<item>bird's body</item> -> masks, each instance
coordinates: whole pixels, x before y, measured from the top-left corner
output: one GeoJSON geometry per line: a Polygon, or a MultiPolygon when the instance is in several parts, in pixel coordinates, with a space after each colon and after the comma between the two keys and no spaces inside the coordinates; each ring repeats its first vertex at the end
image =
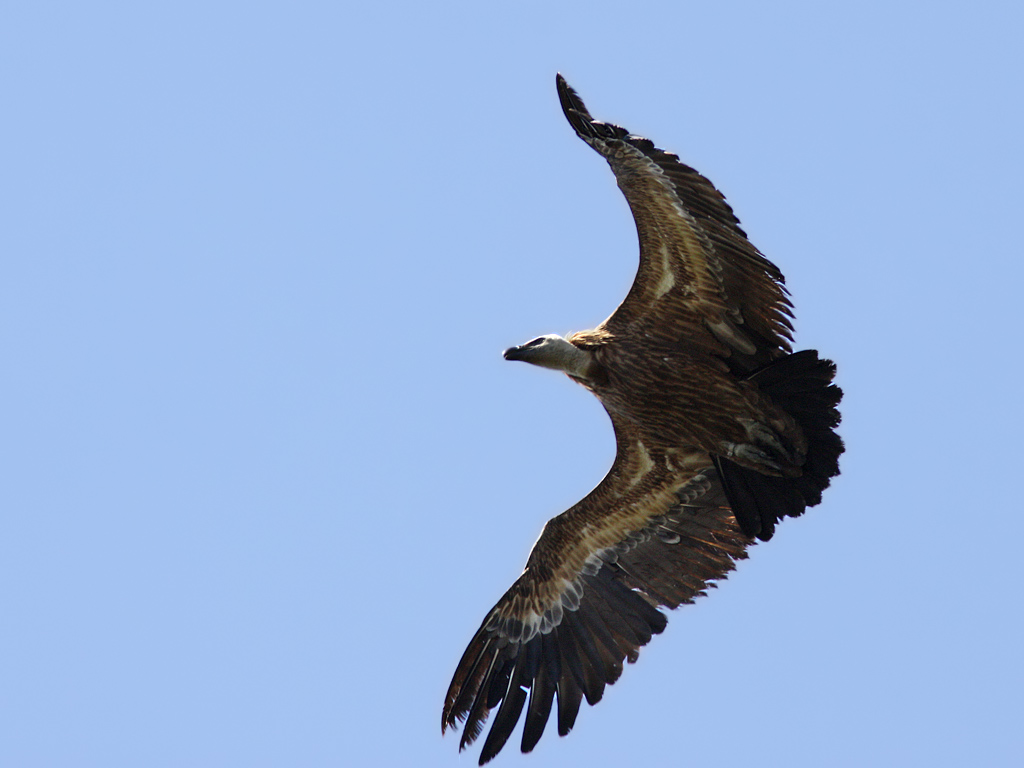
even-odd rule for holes
{"type": "Polygon", "coordinates": [[[754,442],[749,425],[760,424],[776,431],[780,438],[801,443],[801,436],[793,431],[791,421],[750,382],[735,378],[724,366],[709,363],[707,357],[690,353],[681,345],[640,338],[619,344],[612,338],[592,351],[606,376],[604,382],[588,386],[601,401],[611,416],[629,422],[648,451],[689,453],[696,449],[706,453],[728,455],[731,447],[754,442]]]}
{"type": "Polygon", "coordinates": [[[466,720],[462,747],[477,738],[491,709],[499,707],[479,760],[483,764],[500,750],[526,707],[522,751],[530,751],[539,739],[557,696],[558,731],[564,735],[573,726],[582,697],[593,705],[621,672],[623,660],[635,661],[639,648],[666,625],[659,608],[690,602],[715,580],[724,578],[755,538],[770,539],[778,521],[817,503],[837,470],[843,443],[835,433],[841,391],[831,383],[835,367],[812,350],[791,353],[790,307],[781,272],[752,246],[723,197],[705,178],[646,140],[592,119],[578,96],[559,75],[558,90],[564,113],[579,136],[607,159],[636,219],[642,253],[635,283],[620,307],[598,328],[564,337],[544,336],[505,351],[505,357],[561,371],[597,395],[612,420],[617,442],[616,460],[605,479],[579,503],[547,523],[522,574],[486,618],[461,659],[445,701],[442,728],[466,720]]]}

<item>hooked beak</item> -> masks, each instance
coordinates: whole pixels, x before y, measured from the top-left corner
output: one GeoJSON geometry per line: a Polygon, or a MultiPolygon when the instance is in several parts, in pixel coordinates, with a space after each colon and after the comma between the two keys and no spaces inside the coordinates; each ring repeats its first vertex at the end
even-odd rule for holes
{"type": "Polygon", "coordinates": [[[504,359],[509,360],[523,360],[522,347],[518,346],[514,346],[504,350],[503,355],[504,359]]]}

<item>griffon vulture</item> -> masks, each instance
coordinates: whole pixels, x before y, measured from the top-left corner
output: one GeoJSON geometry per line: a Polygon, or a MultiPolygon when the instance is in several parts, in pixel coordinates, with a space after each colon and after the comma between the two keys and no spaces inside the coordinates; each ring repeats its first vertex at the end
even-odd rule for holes
{"type": "Polygon", "coordinates": [[[479,757],[482,766],[502,748],[525,709],[521,751],[533,750],[555,705],[558,734],[570,732],[583,698],[594,705],[649,640],[667,625],[661,606],[673,609],[703,594],[710,582],[724,578],[755,540],[770,540],[779,521],[817,504],[837,469],[843,443],[835,431],[842,391],[832,383],[836,367],[812,350],[791,352],[791,308],[781,271],[750,243],[722,194],[704,177],[672,155],[620,127],[594,120],[576,92],[558,75],[557,89],[563,112],[578,136],[607,160],[634,216],[640,243],[639,272],[623,303],[597,328],[562,337],[549,334],[504,351],[506,357],[563,372],[598,397],[612,420],[618,452],[608,475],[583,500],[547,523],[520,577],[487,614],[458,664],[444,703],[441,730],[464,721],[460,750],[480,736],[491,710],[498,708],[479,757]]]}

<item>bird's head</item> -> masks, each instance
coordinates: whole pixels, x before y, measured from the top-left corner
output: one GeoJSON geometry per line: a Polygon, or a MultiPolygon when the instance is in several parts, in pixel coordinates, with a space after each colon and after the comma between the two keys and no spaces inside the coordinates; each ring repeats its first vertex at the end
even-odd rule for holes
{"type": "Polygon", "coordinates": [[[517,360],[560,371],[580,379],[588,379],[593,363],[593,353],[578,347],[563,337],[553,334],[548,334],[534,339],[522,345],[506,349],[503,354],[506,360],[517,360]]]}

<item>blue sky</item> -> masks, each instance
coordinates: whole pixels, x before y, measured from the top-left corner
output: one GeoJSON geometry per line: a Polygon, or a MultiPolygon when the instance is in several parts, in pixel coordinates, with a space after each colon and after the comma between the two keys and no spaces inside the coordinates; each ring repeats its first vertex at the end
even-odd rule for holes
{"type": "Polygon", "coordinates": [[[441,702],[456,662],[484,614],[518,574],[542,525],[597,484],[613,459],[612,429],[596,400],[563,377],[501,360],[501,349],[537,335],[596,326],[626,294],[637,264],[634,224],[605,164],[570,131],[558,108],[553,74],[563,72],[597,116],[649,137],[710,177],[729,199],[754,242],[785,272],[796,308],[797,347],[816,347],[839,364],[847,455],[822,507],[786,524],[707,599],[681,610],[565,740],[549,731],[530,757],[508,746],[495,765],[619,764],[731,766],[1018,765],[1024,758],[1020,527],[1020,343],[1021,267],[1023,11],[1011,3],[676,3],[440,4],[10,2],[0,28],[3,123],[0,338],[6,364],[0,557],[0,764],[23,766],[468,766],[477,760],[439,732],[441,702]]]}

